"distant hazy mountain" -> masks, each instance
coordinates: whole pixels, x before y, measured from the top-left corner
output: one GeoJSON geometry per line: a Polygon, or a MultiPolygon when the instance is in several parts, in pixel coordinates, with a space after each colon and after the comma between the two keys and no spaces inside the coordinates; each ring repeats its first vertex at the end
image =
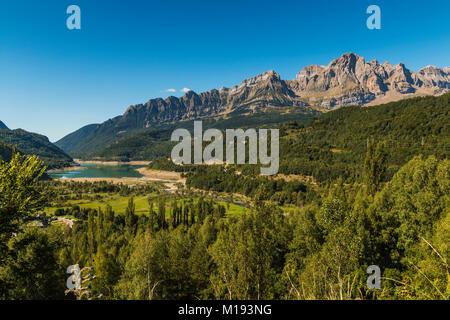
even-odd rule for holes
{"type": "Polygon", "coordinates": [[[99,125],[100,124],[91,124],[85,126],[70,134],[64,137],[55,143],[55,145],[62,149],[64,151],[70,153],[75,147],[76,149],[77,144],[92,133],[99,125]]]}
{"type": "Polygon", "coordinates": [[[25,154],[36,155],[42,159],[49,168],[65,167],[70,165],[73,161],[71,157],[49,141],[47,137],[35,133],[31,133],[21,129],[17,129],[15,130],[0,130],[0,142],[17,148],[25,154]]]}
{"type": "Polygon", "coordinates": [[[0,119],[0,130],[4,129],[5,130],[9,130],[9,129],[0,119]]]}
{"type": "Polygon", "coordinates": [[[348,53],[333,61],[327,66],[314,65],[305,67],[294,80],[281,80],[279,75],[272,70],[245,80],[239,85],[229,88],[214,89],[200,94],[190,91],[180,98],[172,96],[165,99],[159,98],[149,100],[147,103],[130,106],[123,115],[109,120],[99,125],[88,135],[75,135],[81,139],[62,139],[57,144],[62,146],[61,141],[65,141],[64,148],[73,154],[85,154],[101,150],[122,138],[142,129],[164,127],[189,120],[215,117],[230,118],[252,115],[274,109],[287,108],[294,108],[298,110],[310,110],[314,108],[333,109],[348,105],[358,105],[377,104],[401,99],[415,95],[440,95],[450,90],[450,68],[441,69],[430,66],[413,73],[402,64],[392,66],[387,62],[379,64],[377,60],[367,62],[356,54],[348,53]]]}

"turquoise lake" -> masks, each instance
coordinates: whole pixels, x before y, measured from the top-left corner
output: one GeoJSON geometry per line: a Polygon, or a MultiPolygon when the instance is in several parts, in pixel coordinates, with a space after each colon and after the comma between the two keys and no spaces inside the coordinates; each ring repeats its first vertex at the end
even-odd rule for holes
{"type": "Polygon", "coordinates": [[[68,171],[62,171],[49,173],[50,177],[57,179],[80,178],[135,178],[139,178],[143,176],[136,170],[144,166],[123,164],[117,165],[109,165],[93,164],[81,163],[80,166],[80,170],[68,171]]]}

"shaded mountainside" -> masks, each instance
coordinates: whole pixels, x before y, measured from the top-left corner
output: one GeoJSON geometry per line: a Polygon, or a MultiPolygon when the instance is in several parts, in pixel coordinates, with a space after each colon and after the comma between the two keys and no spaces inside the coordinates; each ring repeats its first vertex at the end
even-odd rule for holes
{"type": "Polygon", "coordinates": [[[416,95],[442,95],[450,89],[450,75],[449,68],[440,69],[430,66],[413,73],[402,64],[392,66],[387,62],[380,64],[377,60],[366,62],[364,58],[352,53],[348,53],[333,61],[327,66],[306,66],[294,80],[281,80],[279,75],[272,70],[245,80],[240,84],[231,88],[215,89],[198,94],[192,91],[187,92],[184,96],[152,99],[145,103],[130,106],[122,116],[118,116],[101,124],[92,131],[80,129],[84,134],[75,133],[77,139],[63,138],[64,148],[74,155],[96,153],[120,139],[143,129],[167,127],[184,121],[217,117],[232,118],[238,115],[249,116],[274,108],[294,108],[303,111],[317,107],[331,109],[352,105],[378,104],[416,95]]]}
{"type": "MultiPolygon", "coordinates": [[[[118,140],[102,150],[90,155],[90,156],[102,158],[106,160],[119,160],[123,161],[134,160],[151,160],[161,157],[169,157],[174,143],[170,141],[171,133],[177,128],[185,128],[193,133],[193,121],[186,121],[178,124],[156,129],[147,129],[136,132],[118,140]]],[[[203,130],[211,128],[215,128],[223,130],[227,128],[245,128],[252,127],[256,128],[265,127],[276,128],[281,123],[292,120],[304,123],[313,117],[317,116],[321,113],[312,109],[285,108],[281,109],[277,108],[273,108],[264,112],[256,113],[252,115],[236,115],[228,119],[215,119],[211,118],[202,120],[203,130]]]]}
{"type": "Polygon", "coordinates": [[[0,130],[9,130],[9,129],[0,119],[0,130]]]}
{"type": "Polygon", "coordinates": [[[56,142],[54,144],[66,152],[69,153],[84,139],[92,133],[99,125],[100,124],[91,124],[83,127],[72,133],[68,135],[56,142]]]}
{"type": "Polygon", "coordinates": [[[71,157],[49,141],[47,137],[35,133],[31,133],[21,129],[17,129],[15,130],[0,130],[0,142],[17,148],[25,154],[36,155],[40,157],[48,168],[57,168],[70,166],[73,161],[71,157]]]}

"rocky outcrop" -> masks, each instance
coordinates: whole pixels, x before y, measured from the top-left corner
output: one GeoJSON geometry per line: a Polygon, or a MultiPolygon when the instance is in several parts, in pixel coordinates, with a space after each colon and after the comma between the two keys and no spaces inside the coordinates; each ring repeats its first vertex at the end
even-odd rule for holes
{"type": "Polygon", "coordinates": [[[441,69],[433,66],[428,66],[413,74],[414,84],[419,87],[425,86],[426,87],[432,87],[442,89],[450,89],[450,68],[445,68],[441,69]]]}

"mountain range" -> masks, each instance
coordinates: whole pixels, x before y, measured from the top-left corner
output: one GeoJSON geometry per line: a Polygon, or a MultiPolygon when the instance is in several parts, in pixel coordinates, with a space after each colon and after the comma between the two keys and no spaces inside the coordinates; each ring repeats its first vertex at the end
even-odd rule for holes
{"type": "Polygon", "coordinates": [[[402,63],[392,66],[386,62],[381,64],[376,60],[366,62],[364,58],[350,52],[334,60],[327,66],[314,65],[305,67],[293,80],[281,80],[279,75],[272,70],[243,81],[240,85],[230,88],[223,87],[219,90],[214,89],[200,94],[190,91],[180,98],[170,97],[164,100],[160,98],[150,100],[146,103],[130,106],[119,120],[119,123],[133,123],[137,126],[146,127],[226,114],[249,114],[270,107],[317,107],[332,109],[347,105],[364,105],[389,96],[399,94],[427,94],[440,95],[450,90],[450,68],[440,69],[436,67],[429,66],[416,72],[411,72],[402,63]]]}
{"type": "MultiPolygon", "coordinates": [[[[194,120],[202,119],[204,130],[212,127],[220,129],[277,126],[292,120],[301,125],[323,113],[346,106],[371,106],[417,96],[441,96],[450,90],[450,68],[426,67],[416,72],[411,72],[401,63],[393,66],[386,62],[380,64],[377,60],[366,62],[364,58],[349,52],[334,60],[327,66],[314,65],[305,67],[299,72],[294,80],[282,80],[276,72],[271,70],[243,81],[238,85],[231,88],[224,87],[197,94],[193,91],[187,92],[184,96],[152,99],[144,104],[133,105],[127,108],[123,115],[108,120],[100,124],[89,124],[70,134],[53,144],[45,136],[20,129],[11,130],[0,120],[0,158],[7,161],[14,152],[38,155],[49,168],[59,168],[73,165],[72,156],[85,158],[94,157],[119,160],[148,160],[166,156],[171,148],[170,134],[177,127],[191,128],[194,120]]],[[[440,105],[448,105],[448,95],[443,99],[440,105]]],[[[432,100],[423,100],[430,104],[432,100]]],[[[415,108],[414,113],[419,114],[415,108]]]]}
{"type": "MultiPolygon", "coordinates": [[[[313,65],[303,68],[293,80],[282,80],[278,74],[272,70],[242,81],[239,85],[229,88],[224,87],[197,94],[193,91],[187,92],[184,96],[152,99],[143,104],[132,105],[121,115],[99,124],[85,126],[55,143],[66,152],[77,155],[93,154],[134,133],[141,130],[165,127],[191,120],[212,118],[219,119],[229,119],[238,116],[248,116],[279,109],[280,113],[288,113],[294,110],[315,110],[326,111],[350,105],[364,106],[384,103],[418,95],[442,95],[450,90],[450,68],[426,67],[416,72],[412,72],[401,63],[393,66],[387,62],[380,64],[377,60],[369,61],[353,53],[347,53],[334,60],[327,66],[313,65]]],[[[306,119],[314,114],[301,112],[300,119],[306,119]]]]}
{"type": "Polygon", "coordinates": [[[282,80],[278,74],[272,70],[242,81],[239,85],[229,88],[224,87],[197,94],[191,90],[181,97],[170,96],[165,99],[160,98],[152,99],[145,103],[129,106],[123,114],[99,124],[85,126],[55,143],[66,152],[76,155],[92,154],[110,146],[121,139],[142,130],[162,128],[196,119],[229,119],[239,116],[244,117],[275,110],[282,114],[287,114],[294,110],[301,111],[298,119],[307,119],[315,114],[311,110],[327,111],[350,105],[362,106],[379,104],[414,96],[427,95],[442,95],[450,90],[450,68],[426,67],[416,72],[412,72],[401,63],[393,66],[387,62],[380,64],[377,60],[369,61],[353,53],[347,53],[329,63],[329,66],[312,65],[303,68],[293,80],[282,80]]]}

